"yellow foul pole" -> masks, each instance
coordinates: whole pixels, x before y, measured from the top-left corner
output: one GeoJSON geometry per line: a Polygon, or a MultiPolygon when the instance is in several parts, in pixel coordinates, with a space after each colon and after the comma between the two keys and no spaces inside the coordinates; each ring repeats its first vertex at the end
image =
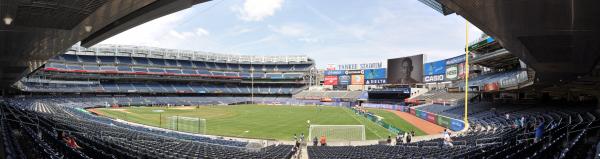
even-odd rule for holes
{"type": "Polygon", "coordinates": [[[466,41],[465,46],[465,68],[464,66],[465,72],[465,84],[464,89],[465,89],[464,93],[465,97],[464,102],[464,122],[466,126],[468,123],[468,95],[469,87],[468,83],[469,77],[469,48],[468,41],[469,23],[470,22],[466,21],[465,37],[466,41]]]}

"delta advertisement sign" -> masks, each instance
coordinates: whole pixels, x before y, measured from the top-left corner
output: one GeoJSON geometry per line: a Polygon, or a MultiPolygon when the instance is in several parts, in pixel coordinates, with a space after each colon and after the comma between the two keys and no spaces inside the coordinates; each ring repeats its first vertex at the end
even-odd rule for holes
{"type": "Polygon", "coordinates": [[[387,83],[387,79],[365,79],[365,85],[374,85],[381,84],[385,84],[387,83]]]}

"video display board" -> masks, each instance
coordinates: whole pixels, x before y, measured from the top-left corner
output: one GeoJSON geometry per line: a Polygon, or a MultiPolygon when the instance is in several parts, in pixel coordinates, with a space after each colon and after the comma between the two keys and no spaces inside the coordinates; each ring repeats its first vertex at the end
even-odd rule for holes
{"type": "Polygon", "coordinates": [[[378,69],[365,69],[364,71],[365,79],[385,79],[386,77],[386,70],[385,68],[382,68],[378,69]]]}
{"type": "Polygon", "coordinates": [[[351,76],[347,75],[342,75],[338,77],[339,85],[350,85],[351,81],[351,76]]]}
{"type": "Polygon", "coordinates": [[[442,61],[438,61],[424,64],[424,75],[427,76],[436,75],[445,74],[446,64],[446,60],[440,60],[442,61]]]}
{"type": "Polygon", "coordinates": [[[354,85],[364,85],[364,75],[352,75],[351,78],[352,76],[351,84],[354,85]]]}
{"type": "Polygon", "coordinates": [[[423,83],[423,55],[421,54],[419,55],[392,59],[388,59],[387,82],[393,84],[402,84],[423,83]]]}

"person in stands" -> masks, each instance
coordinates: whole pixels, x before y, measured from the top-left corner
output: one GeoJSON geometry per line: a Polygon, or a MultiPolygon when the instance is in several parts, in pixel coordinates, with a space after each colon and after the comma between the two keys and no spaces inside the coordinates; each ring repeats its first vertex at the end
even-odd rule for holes
{"type": "Polygon", "coordinates": [[[313,139],[313,146],[317,146],[318,144],[318,138],[315,136],[313,139]]]}
{"type": "Polygon", "coordinates": [[[391,144],[392,141],[391,136],[388,136],[387,140],[386,141],[388,145],[392,145],[391,144]]]}
{"type": "Polygon", "coordinates": [[[321,146],[326,146],[326,138],[323,134],[323,136],[321,136],[320,141],[321,146]]]}
{"type": "Polygon", "coordinates": [[[295,133],[293,136],[294,141],[298,142],[296,141],[298,141],[297,135],[295,133]]]}
{"type": "Polygon", "coordinates": [[[411,141],[411,137],[412,139],[411,135],[412,136],[410,133],[406,135],[406,143],[410,143],[411,141]]]}
{"type": "Polygon", "coordinates": [[[444,145],[451,147],[453,147],[452,138],[451,140],[450,133],[445,131],[444,138],[444,145]]]}
{"type": "Polygon", "coordinates": [[[64,140],[66,143],[68,147],[75,149],[79,149],[82,147],[78,146],[78,144],[76,142],[75,138],[71,136],[66,136],[64,139],[64,140]]]}
{"type": "Polygon", "coordinates": [[[534,141],[535,143],[539,142],[542,138],[544,133],[544,122],[541,122],[535,130],[535,136],[534,141]]]}
{"type": "Polygon", "coordinates": [[[396,145],[400,145],[400,144],[404,142],[402,141],[404,137],[405,136],[401,133],[398,133],[397,137],[396,138],[396,145]]]}

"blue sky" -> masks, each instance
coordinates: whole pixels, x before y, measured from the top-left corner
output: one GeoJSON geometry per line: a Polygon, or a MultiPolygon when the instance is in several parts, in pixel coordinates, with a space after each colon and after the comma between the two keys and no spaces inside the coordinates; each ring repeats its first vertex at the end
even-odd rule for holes
{"type": "MultiPolygon", "coordinates": [[[[118,44],[139,45],[177,49],[194,50],[232,54],[257,55],[307,55],[315,60],[321,69],[328,64],[342,64],[386,61],[386,59],[420,54],[426,54],[425,63],[452,57],[463,53],[465,38],[465,19],[454,14],[445,16],[415,0],[254,0],[215,0],[200,4],[188,9],[162,17],[126,31],[102,42],[102,44],[118,44]]],[[[471,41],[480,36],[482,31],[471,25],[469,31],[471,41]]]]}

